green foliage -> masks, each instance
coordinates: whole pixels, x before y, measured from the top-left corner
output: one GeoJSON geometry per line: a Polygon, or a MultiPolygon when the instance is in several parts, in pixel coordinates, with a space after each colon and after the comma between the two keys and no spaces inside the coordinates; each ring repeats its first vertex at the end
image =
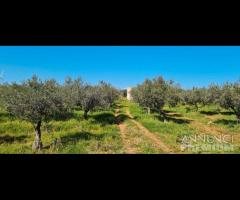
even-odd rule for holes
{"type": "Polygon", "coordinates": [[[61,88],[62,95],[64,102],[65,107],[69,110],[71,110],[77,106],[81,106],[81,99],[83,95],[84,82],[83,82],[81,78],[76,78],[78,79],[74,80],[70,77],[67,77],[65,80],[64,84],[61,88]]]}
{"type": "MultiPolygon", "coordinates": [[[[200,106],[215,104],[220,104],[224,108],[233,110],[236,115],[238,120],[240,120],[240,87],[240,83],[238,82],[230,84],[231,83],[226,83],[220,86],[213,84],[206,88],[207,87],[200,88],[194,87],[191,89],[186,90],[182,89],[179,85],[175,85],[173,81],[165,81],[161,77],[151,80],[145,80],[143,84],[139,85],[132,90],[132,95],[135,102],[139,103],[139,105],[143,107],[147,107],[154,111],[158,111],[162,112],[162,108],[166,103],[171,107],[177,106],[180,102],[183,104],[196,107],[195,108],[197,112],[200,106]]],[[[187,106],[188,110],[191,108],[187,106]]]]}
{"type": "Polygon", "coordinates": [[[219,100],[221,96],[221,89],[218,85],[212,84],[208,87],[207,96],[206,104],[215,104],[219,103],[219,100]]]}
{"type": "Polygon", "coordinates": [[[141,105],[141,106],[149,108],[151,110],[160,112],[161,110],[164,105],[167,98],[167,96],[166,92],[168,88],[167,84],[163,78],[162,77],[158,77],[152,80],[146,79],[143,83],[132,89],[132,96],[134,101],[135,101],[141,105]]]}
{"type": "Polygon", "coordinates": [[[114,102],[119,97],[120,93],[117,89],[115,89],[112,85],[107,83],[103,81],[101,81],[98,86],[97,86],[100,92],[100,98],[102,98],[102,106],[104,107],[108,107],[112,106],[112,105],[114,102]]]}
{"type": "Polygon", "coordinates": [[[87,117],[87,113],[90,111],[92,111],[99,107],[103,109],[109,108],[118,97],[119,95],[118,91],[109,84],[108,84],[104,82],[100,82],[99,84],[95,86],[87,85],[83,88],[83,94],[80,100],[81,106],[84,112],[84,116],[85,120],[87,117]]]}
{"type": "Polygon", "coordinates": [[[192,105],[190,106],[195,106],[195,107],[198,112],[199,107],[199,104],[201,104],[205,105],[207,101],[206,98],[207,98],[206,96],[207,92],[205,88],[199,88],[193,87],[193,89],[191,90],[186,90],[184,93],[184,98],[183,96],[185,104],[192,105]]]}
{"type": "Polygon", "coordinates": [[[26,120],[36,125],[40,121],[47,121],[53,118],[57,115],[65,111],[64,109],[63,100],[59,87],[55,80],[48,80],[43,82],[35,76],[33,76],[32,79],[27,80],[23,84],[19,84],[15,83],[11,85],[7,85],[5,90],[3,94],[3,99],[4,105],[7,111],[11,114],[21,119],[26,120]]]}
{"type": "Polygon", "coordinates": [[[168,105],[172,107],[176,107],[181,101],[182,96],[181,96],[183,91],[180,86],[181,85],[176,84],[175,85],[173,81],[169,81],[168,84],[168,88],[166,92],[167,97],[167,101],[168,105]]]}
{"type": "Polygon", "coordinates": [[[96,86],[95,86],[88,85],[84,87],[83,91],[83,95],[80,101],[81,101],[81,106],[84,112],[84,117],[86,120],[87,116],[87,113],[90,111],[92,111],[97,107],[103,104],[103,99],[101,98],[101,94],[99,88],[96,86]]]}
{"type": "Polygon", "coordinates": [[[21,119],[26,120],[32,123],[40,128],[42,121],[48,121],[52,119],[60,118],[61,115],[65,115],[77,107],[84,109],[84,116],[86,119],[88,111],[92,111],[98,108],[104,109],[110,107],[119,95],[119,91],[109,84],[102,81],[98,85],[94,86],[84,83],[79,77],[74,81],[71,77],[67,77],[64,84],[60,86],[54,79],[43,81],[42,81],[35,76],[21,84],[16,83],[4,85],[0,85],[0,102],[10,114],[21,119]]]}
{"type": "Polygon", "coordinates": [[[236,115],[239,122],[240,120],[240,82],[237,82],[233,84],[227,83],[222,87],[222,94],[219,101],[221,106],[227,109],[231,109],[236,115]]]}
{"type": "MultiPolygon", "coordinates": [[[[46,146],[41,152],[52,153],[118,153],[123,151],[115,116],[113,112],[114,104],[121,93],[111,85],[102,81],[96,85],[90,85],[85,83],[79,78],[75,80],[70,78],[66,79],[63,85],[58,84],[54,79],[43,81],[34,76],[23,83],[1,84],[0,88],[0,153],[31,153],[30,142],[34,139],[31,133],[35,130],[38,135],[38,143],[40,148],[41,136],[40,126],[44,134],[42,138],[46,146]]],[[[206,132],[210,134],[223,133],[239,134],[240,128],[238,121],[240,121],[240,82],[232,83],[227,83],[221,86],[215,85],[211,85],[206,88],[194,88],[186,91],[172,81],[165,81],[161,76],[151,80],[146,80],[132,90],[133,99],[136,103],[130,102],[126,100],[122,104],[120,122],[126,122],[129,130],[129,140],[134,140],[136,145],[144,152],[156,152],[153,148],[149,146],[149,142],[136,131],[124,113],[125,106],[129,106],[131,114],[148,129],[162,138],[164,142],[177,149],[176,137],[185,134],[202,134],[206,132]],[[196,112],[190,109],[186,113],[186,108],[194,105],[199,112],[196,112]],[[155,112],[148,114],[142,109],[146,107],[155,112]],[[163,123],[162,113],[164,113],[164,122],[166,118],[168,123],[163,123]],[[140,140],[135,140],[136,136],[140,140]]]]}
{"type": "Polygon", "coordinates": [[[19,84],[15,83],[11,85],[7,85],[4,91],[3,96],[3,100],[5,108],[10,114],[19,118],[23,120],[27,120],[33,124],[35,129],[35,140],[33,144],[33,150],[38,150],[42,148],[41,133],[41,128],[42,122],[50,120],[61,114],[66,112],[64,105],[64,103],[59,86],[56,81],[52,79],[50,80],[42,81],[35,76],[33,76],[32,79],[26,80],[23,84],[19,84]]]}

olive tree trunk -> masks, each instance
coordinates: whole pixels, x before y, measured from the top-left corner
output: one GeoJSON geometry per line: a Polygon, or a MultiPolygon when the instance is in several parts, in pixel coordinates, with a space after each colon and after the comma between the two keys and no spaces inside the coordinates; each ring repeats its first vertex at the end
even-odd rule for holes
{"type": "Polygon", "coordinates": [[[41,150],[42,148],[41,133],[41,121],[39,121],[36,126],[35,129],[35,140],[32,146],[32,149],[35,150],[41,150]]]}
{"type": "Polygon", "coordinates": [[[151,111],[150,107],[147,107],[147,111],[149,115],[151,112],[151,111]]]}

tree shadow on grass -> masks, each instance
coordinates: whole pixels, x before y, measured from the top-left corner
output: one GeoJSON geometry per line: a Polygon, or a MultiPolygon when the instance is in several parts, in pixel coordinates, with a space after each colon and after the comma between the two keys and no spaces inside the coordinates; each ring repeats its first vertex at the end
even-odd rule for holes
{"type": "Polygon", "coordinates": [[[182,114],[173,112],[168,110],[164,110],[164,113],[167,113],[168,116],[175,117],[182,117],[183,115],[182,114]]]}
{"type": "Polygon", "coordinates": [[[91,116],[95,121],[97,123],[101,124],[103,126],[115,124],[119,124],[123,122],[130,117],[128,117],[128,116],[124,114],[119,114],[116,118],[114,114],[110,113],[100,113],[92,116],[91,116]]]}
{"type": "Polygon", "coordinates": [[[238,124],[237,120],[222,119],[217,119],[219,120],[214,121],[214,123],[219,124],[231,126],[237,125],[238,124]]]}
{"type": "Polygon", "coordinates": [[[219,113],[223,114],[221,115],[234,115],[234,112],[230,111],[224,111],[219,113]]]}
{"type": "Polygon", "coordinates": [[[188,124],[193,120],[178,118],[176,118],[171,115],[166,114],[165,117],[162,115],[156,115],[155,117],[159,120],[163,122],[165,121],[163,120],[171,121],[178,124],[188,124]]]}
{"type": "Polygon", "coordinates": [[[123,123],[125,120],[129,119],[129,116],[125,114],[120,114],[116,117],[115,122],[117,124],[123,123]]]}
{"type": "Polygon", "coordinates": [[[201,114],[210,115],[216,115],[220,113],[216,111],[215,111],[200,111],[201,114]]]}
{"type": "Polygon", "coordinates": [[[116,103],[113,103],[111,107],[114,109],[118,108],[120,106],[116,103]]]}
{"type": "Polygon", "coordinates": [[[26,141],[27,136],[24,135],[18,136],[2,135],[4,136],[0,136],[0,144],[4,143],[8,143],[11,144],[15,142],[22,142],[26,141]]]}
{"type": "Polygon", "coordinates": [[[8,113],[0,113],[0,122],[6,121],[9,117],[8,113]]]}
{"type": "Polygon", "coordinates": [[[1,113],[0,111],[0,123],[1,121],[4,122],[2,121],[13,120],[17,118],[9,113],[1,113]]]}
{"type": "Polygon", "coordinates": [[[6,118],[10,117],[10,114],[8,113],[4,113],[6,112],[2,113],[4,112],[0,112],[0,120],[2,118],[6,118]]]}
{"type": "Polygon", "coordinates": [[[85,140],[85,141],[94,139],[99,140],[105,136],[104,134],[100,134],[98,135],[88,132],[75,132],[75,133],[67,135],[57,138],[56,139],[52,141],[51,145],[46,145],[48,146],[43,147],[43,149],[48,149],[55,146],[56,144],[57,146],[59,145],[76,144],[78,141],[85,140]]]}
{"type": "Polygon", "coordinates": [[[175,118],[171,116],[167,116],[167,120],[170,121],[171,121],[178,124],[189,124],[192,120],[187,119],[175,118]]]}
{"type": "Polygon", "coordinates": [[[62,142],[63,144],[70,143],[75,143],[79,141],[80,140],[89,140],[94,139],[99,140],[104,137],[104,134],[100,134],[98,135],[88,132],[77,132],[73,134],[60,137],[61,144],[62,142]]]}
{"type": "Polygon", "coordinates": [[[59,115],[54,116],[54,120],[59,121],[66,121],[72,119],[80,120],[81,118],[78,114],[70,112],[66,112],[66,113],[59,115]]]}
{"type": "Polygon", "coordinates": [[[169,114],[167,113],[172,113],[172,111],[168,110],[163,110],[165,114],[166,113],[169,114]]]}
{"type": "Polygon", "coordinates": [[[103,126],[111,124],[115,124],[115,118],[114,114],[110,113],[101,113],[93,115],[90,117],[93,118],[95,122],[101,124],[103,126]]]}

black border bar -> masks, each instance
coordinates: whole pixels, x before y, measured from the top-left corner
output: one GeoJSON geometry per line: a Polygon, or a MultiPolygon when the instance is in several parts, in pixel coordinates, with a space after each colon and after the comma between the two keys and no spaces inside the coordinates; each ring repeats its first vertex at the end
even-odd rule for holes
{"type": "Polygon", "coordinates": [[[149,35],[66,35],[56,36],[58,35],[44,36],[22,35],[16,36],[0,36],[0,45],[5,46],[76,46],[82,45],[91,46],[109,46],[149,46],[147,45],[154,46],[162,45],[167,46],[213,46],[211,45],[218,46],[240,46],[240,35],[196,35],[153,35],[147,34],[149,35]]]}

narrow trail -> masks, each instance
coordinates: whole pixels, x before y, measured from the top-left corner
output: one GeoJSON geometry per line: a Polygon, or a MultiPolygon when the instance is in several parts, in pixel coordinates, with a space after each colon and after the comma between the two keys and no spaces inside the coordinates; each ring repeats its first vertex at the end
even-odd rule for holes
{"type": "Polygon", "coordinates": [[[151,132],[147,129],[140,123],[133,119],[133,117],[130,112],[128,107],[127,106],[126,113],[127,115],[131,120],[141,131],[145,136],[153,141],[156,146],[156,147],[160,149],[166,153],[173,153],[173,150],[161,141],[155,134],[151,132]]]}
{"type": "Polygon", "coordinates": [[[127,133],[126,128],[127,130],[127,125],[123,123],[120,122],[119,117],[119,110],[120,112],[119,108],[116,108],[115,113],[116,123],[117,123],[119,127],[120,133],[124,147],[124,148],[126,152],[126,153],[131,154],[135,154],[137,153],[137,149],[132,147],[131,146],[128,141],[126,135],[127,133]]]}

